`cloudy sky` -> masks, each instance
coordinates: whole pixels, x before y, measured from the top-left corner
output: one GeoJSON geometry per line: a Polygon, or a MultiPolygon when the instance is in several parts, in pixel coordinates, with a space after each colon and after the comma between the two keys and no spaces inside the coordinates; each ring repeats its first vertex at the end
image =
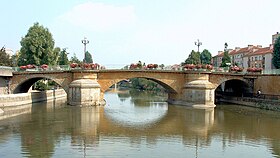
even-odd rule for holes
{"type": "Polygon", "coordinates": [[[14,52],[20,49],[20,39],[25,36],[29,27],[38,22],[45,27],[47,27],[52,34],[55,41],[55,45],[62,48],[67,48],[70,58],[75,52],[79,59],[83,59],[83,45],[81,41],[85,36],[90,41],[86,48],[93,56],[94,61],[108,67],[116,67],[136,62],[140,60],[145,63],[172,64],[180,63],[186,59],[192,50],[198,50],[194,43],[198,39],[203,43],[199,50],[207,49],[215,56],[219,50],[223,50],[224,43],[227,42],[230,48],[247,46],[248,44],[268,46],[271,42],[271,35],[280,32],[280,14],[279,10],[280,0],[47,0],[7,0],[1,1],[0,18],[1,16],[0,43],[1,47],[11,48],[14,52]]]}

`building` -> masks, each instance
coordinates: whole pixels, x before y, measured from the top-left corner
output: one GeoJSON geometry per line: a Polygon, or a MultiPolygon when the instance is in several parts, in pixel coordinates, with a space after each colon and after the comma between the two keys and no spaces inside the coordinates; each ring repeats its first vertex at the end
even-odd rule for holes
{"type": "MultiPolygon", "coordinates": [[[[245,69],[251,67],[261,68],[269,70],[269,69],[273,69],[274,67],[272,63],[273,53],[273,46],[276,40],[276,39],[280,37],[280,33],[278,31],[276,34],[272,35],[272,44],[268,47],[262,48],[261,44],[256,46],[252,45],[248,45],[248,46],[243,48],[237,47],[233,50],[229,50],[229,55],[231,58],[231,65],[236,65],[245,69]]],[[[223,52],[219,51],[217,55],[212,58],[212,63],[214,67],[218,67],[221,65],[223,56],[223,52]]]]}
{"type": "Polygon", "coordinates": [[[254,68],[252,67],[260,68],[264,69],[269,70],[273,68],[272,60],[273,54],[273,46],[272,43],[269,47],[261,48],[256,51],[246,55],[245,58],[247,58],[247,63],[248,67],[254,68]]]}
{"type": "Polygon", "coordinates": [[[280,35],[278,31],[276,34],[272,35],[272,42],[273,46],[276,41],[279,36],[280,38],[280,35]]]}
{"type": "Polygon", "coordinates": [[[220,66],[222,62],[222,60],[224,53],[223,51],[219,51],[218,53],[219,54],[213,57],[212,58],[212,63],[214,67],[220,67],[220,66]]]}
{"type": "MultiPolygon", "coordinates": [[[[244,59],[243,57],[248,54],[257,50],[257,49],[262,46],[258,46],[248,45],[248,47],[244,47],[244,48],[237,47],[233,50],[234,49],[229,49],[229,55],[231,59],[231,65],[236,65],[243,68],[246,67],[246,64],[244,64],[244,59]]],[[[221,65],[223,56],[223,52],[219,50],[218,55],[214,56],[212,61],[213,61],[214,68],[215,67],[219,67],[221,65]]]]}
{"type": "Polygon", "coordinates": [[[261,48],[261,46],[257,46],[249,45],[248,46],[243,48],[237,47],[231,52],[230,53],[231,57],[232,55],[232,65],[236,65],[243,68],[247,68],[247,65],[245,61],[244,63],[244,58],[242,58],[246,55],[258,50],[258,48],[261,48]]]}

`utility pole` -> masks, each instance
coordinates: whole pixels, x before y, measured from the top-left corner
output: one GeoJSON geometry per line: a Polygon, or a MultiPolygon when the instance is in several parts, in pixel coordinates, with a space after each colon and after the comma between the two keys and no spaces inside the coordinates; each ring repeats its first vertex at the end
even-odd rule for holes
{"type": "Polygon", "coordinates": [[[89,42],[85,36],[83,40],[82,39],[82,44],[84,44],[84,59],[83,61],[85,64],[86,60],[86,46],[89,42]]]}
{"type": "Polygon", "coordinates": [[[199,41],[199,38],[196,43],[195,41],[195,45],[198,47],[198,51],[199,53],[199,48],[202,44],[203,43],[199,41]]]}

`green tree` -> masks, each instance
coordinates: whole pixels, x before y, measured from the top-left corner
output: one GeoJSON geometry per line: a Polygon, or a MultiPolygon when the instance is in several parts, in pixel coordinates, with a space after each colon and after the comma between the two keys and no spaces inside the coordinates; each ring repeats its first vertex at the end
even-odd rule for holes
{"type": "Polygon", "coordinates": [[[65,47],[62,51],[61,50],[58,58],[58,65],[68,65],[69,63],[69,61],[67,56],[68,52],[67,54],[65,47]]]}
{"type": "Polygon", "coordinates": [[[87,51],[86,50],[84,62],[87,63],[93,63],[92,55],[87,51]]]}
{"type": "Polygon", "coordinates": [[[280,37],[278,37],[274,45],[273,52],[273,57],[272,61],[274,66],[275,66],[276,69],[279,69],[280,67],[280,37]]]}
{"type": "Polygon", "coordinates": [[[164,89],[164,88],[155,82],[154,81],[143,78],[132,78],[131,80],[130,78],[131,84],[131,88],[136,89],[142,90],[157,91],[163,91],[164,89]]]}
{"type": "Polygon", "coordinates": [[[227,67],[230,66],[226,64],[231,63],[231,59],[229,55],[228,48],[227,50],[228,45],[226,42],[224,45],[225,49],[224,47],[224,54],[222,60],[221,66],[219,67],[227,67]]]}
{"type": "Polygon", "coordinates": [[[201,62],[200,57],[200,53],[193,50],[192,50],[187,59],[186,59],[184,64],[200,64],[201,62]]]}
{"type": "Polygon", "coordinates": [[[201,64],[210,64],[211,62],[212,55],[211,54],[207,49],[204,49],[200,55],[201,64]]]}
{"type": "Polygon", "coordinates": [[[82,62],[82,61],[78,59],[75,53],[73,53],[75,54],[71,57],[70,62],[73,63],[81,64],[82,62]]]}
{"type": "Polygon", "coordinates": [[[59,53],[58,48],[54,49],[54,41],[52,35],[47,28],[43,28],[45,27],[39,25],[39,23],[35,23],[34,25],[30,27],[26,35],[22,39],[20,42],[21,46],[20,53],[18,64],[21,65],[31,64],[40,65],[45,64],[54,65],[57,63],[58,53],[59,53]]]}
{"type": "Polygon", "coordinates": [[[12,66],[12,60],[10,56],[6,53],[5,48],[6,47],[2,47],[2,49],[0,51],[0,66],[12,66]]]}

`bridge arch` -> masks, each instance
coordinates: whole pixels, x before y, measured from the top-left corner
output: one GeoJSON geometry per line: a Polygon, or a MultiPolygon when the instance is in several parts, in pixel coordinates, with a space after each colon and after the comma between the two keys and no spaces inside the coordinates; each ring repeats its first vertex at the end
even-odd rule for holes
{"type": "Polygon", "coordinates": [[[231,80],[237,80],[243,83],[247,84],[247,80],[242,77],[244,76],[239,76],[233,75],[229,76],[221,75],[217,75],[213,74],[211,75],[210,76],[209,81],[215,86],[215,90],[216,89],[222,84],[231,80]]]}
{"type": "Polygon", "coordinates": [[[13,94],[20,93],[27,93],[31,86],[36,82],[42,79],[46,79],[54,81],[57,84],[64,89],[66,93],[68,93],[69,85],[72,79],[66,74],[67,75],[63,74],[56,73],[58,74],[43,74],[21,75],[17,75],[12,78],[11,83],[10,89],[13,94]]]}
{"type": "Polygon", "coordinates": [[[159,79],[152,78],[148,77],[133,77],[129,78],[121,78],[113,80],[112,80],[105,82],[99,81],[99,83],[101,86],[101,92],[103,92],[103,93],[107,90],[112,86],[115,84],[116,84],[122,81],[128,80],[134,78],[142,78],[153,81],[158,84],[162,86],[168,93],[172,93],[174,94],[178,93],[172,86],[167,83],[164,82],[159,79]]]}
{"type": "MultiPolygon", "coordinates": [[[[14,89],[13,94],[22,93],[27,93],[32,86],[33,85],[38,81],[44,79],[50,80],[54,81],[52,79],[44,77],[34,77],[36,78],[32,78],[28,79],[21,83],[14,89]]],[[[56,83],[61,87],[62,86],[57,83],[58,82],[53,81],[56,83]]]]}
{"type": "Polygon", "coordinates": [[[227,80],[222,83],[217,87],[216,87],[215,91],[218,92],[222,92],[227,93],[234,96],[243,96],[247,94],[252,93],[252,89],[248,83],[242,80],[236,79],[230,79],[228,80],[227,80]]]}
{"type": "Polygon", "coordinates": [[[174,89],[169,85],[157,79],[145,77],[133,77],[133,78],[129,78],[114,80],[110,82],[104,87],[100,86],[102,87],[101,90],[103,92],[104,92],[109,89],[109,88],[115,84],[116,84],[122,81],[127,81],[134,78],[143,78],[149,80],[150,80],[158,84],[164,88],[168,93],[177,93],[175,89],[174,89]]]}

